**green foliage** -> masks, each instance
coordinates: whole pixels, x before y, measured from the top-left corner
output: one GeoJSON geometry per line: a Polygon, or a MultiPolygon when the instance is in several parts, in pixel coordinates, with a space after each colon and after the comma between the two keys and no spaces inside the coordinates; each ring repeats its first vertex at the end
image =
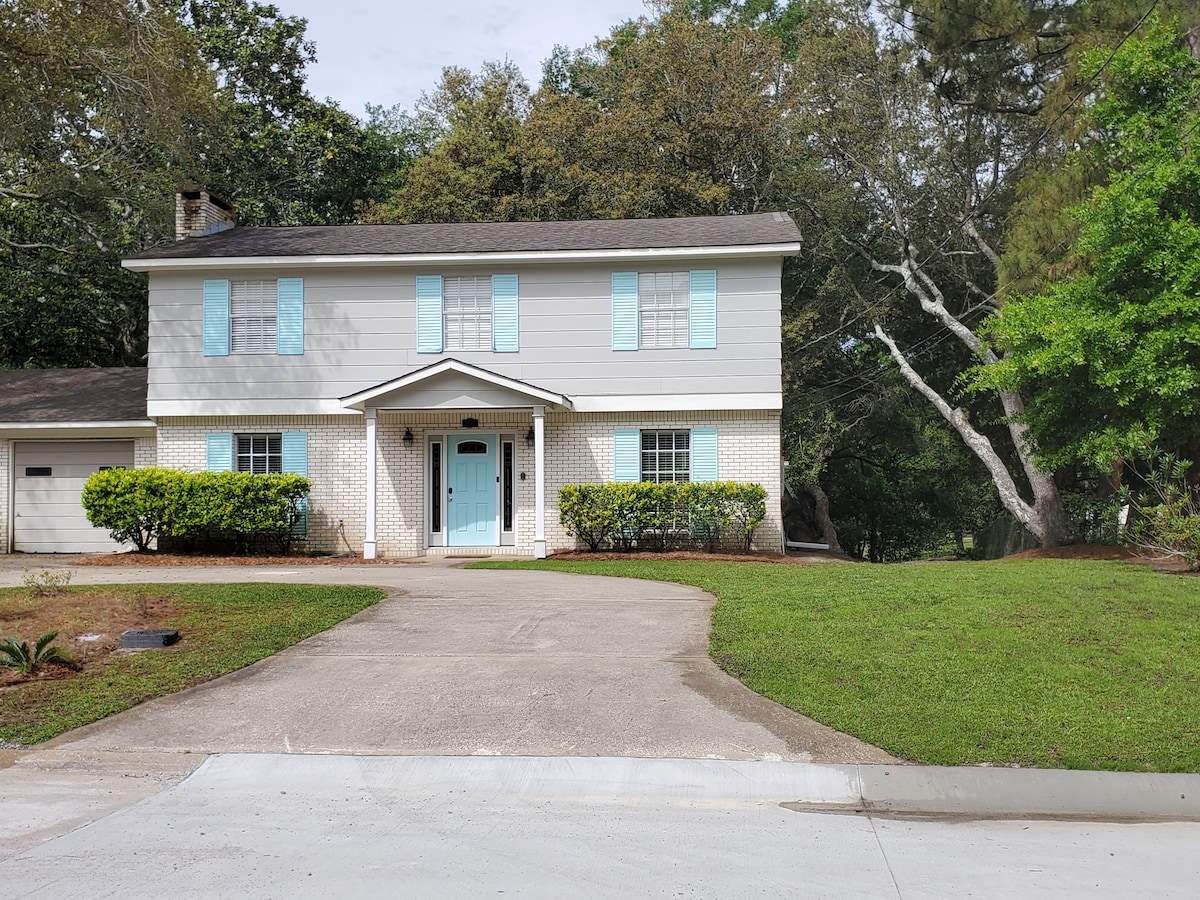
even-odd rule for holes
{"type": "Polygon", "coordinates": [[[486,63],[478,76],[458,67],[446,67],[437,90],[422,97],[418,117],[402,122],[415,138],[430,141],[429,151],[415,160],[407,170],[405,180],[385,199],[367,206],[363,214],[364,221],[376,223],[505,221],[526,218],[520,140],[529,106],[529,88],[516,64],[486,63]]]}
{"type": "Polygon", "coordinates": [[[1200,772],[1200,622],[1196,615],[1200,581],[1158,573],[1144,566],[1107,562],[1045,560],[874,566],[836,563],[806,566],[694,561],[535,562],[534,563],[487,563],[477,567],[542,569],[671,581],[697,586],[716,595],[710,650],[722,667],[756,691],[796,711],[916,763],[940,765],[1007,765],[1151,772],[1200,772]]]}
{"type": "Polygon", "coordinates": [[[55,596],[64,592],[72,579],[72,572],[68,568],[56,572],[49,570],[43,570],[39,573],[24,571],[22,575],[22,582],[33,598],[43,598],[55,596]]]}
{"type": "Polygon", "coordinates": [[[133,542],[139,551],[145,551],[155,539],[170,538],[192,547],[232,544],[238,552],[245,553],[271,546],[287,552],[302,523],[310,482],[303,476],[287,473],[253,475],[249,473],[219,472],[186,473],[162,468],[111,469],[93,474],[86,483],[81,500],[92,524],[109,529],[114,541],[133,542]]]}
{"type": "Polygon", "coordinates": [[[168,626],[179,629],[184,639],[166,652],[108,656],[101,664],[90,663],[73,678],[29,681],[0,692],[0,738],[23,744],[39,743],[64,732],[124,710],[143,701],[175,692],[249,665],[328,628],[383,599],[384,592],[371,588],[250,583],[221,585],[142,585],[106,587],[105,594],[130,597],[131,602],[148,593],[167,598],[179,614],[168,626]]]}
{"type": "Polygon", "coordinates": [[[766,515],[766,491],[761,484],[735,482],[665,483],[645,482],[637,483],[618,482],[601,484],[565,485],[559,493],[560,520],[569,534],[596,551],[609,541],[620,550],[666,550],[690,546],[702,547],[712,552],[721,545],[723,535],[729,535],[743,552],[750,552],[754,534],[766,515]]]}
{"type": "Polygon", "coordinates": [[[560,522],[564,525],[567,534],[586,544],[591,551],[597,551],[618,525],[613,503],[613,493],[605,489],[606,485],[580,484],[562,486],[559,493],[560,522]]]}
{"type": "Polygon", "coordinates": [[[1103,137],[1095,152],[1108,165],[1108,177],[1075,212],[1081,233],[1073,251],[1080,271],[1037,294],[1012,301],[992,320],[991,333],[1010,353],[998,366],[976,373],[977,384],[1025,391],[1031,400],[1025,414],[1044,464],[1058,466],[1082,460],[1106,472],[1121,460],[1190,446],[1200,432],[1200,219],[1200,154],[1195,153],[1193,132],[1200,123],[1200,66],[1179,43],[1173,30],[1157,24],[1145,38],[1128,41],[1111,60],[1108,85],[1092,111],[1092,121],[1103,137]]]}
{"type": "Polygon", "coordinates": [[[309,495],[310,483],[306,477],[285,473],[257,475],[241,472],[203,472],[184,475],[178,507],[170,514],[170,536],[181,540],[191,547],[232,542],[237,552],[246,553],[263,547],[264,542],[286,552],[290,547],[296,528],[303,514],[301,501],[309,495]]]}
{"type": "Polygon", "coordinates": [[[149,467],[137,469],[111,468],[92,474],[85,484],[81,499],[89,521],[94,526],[107,529],[114,541],[133,544],[138,551],[146,551],[167,528],[170,516],[178,500],[185,475],[175,470],[149,467]]]}
{"type": "Polygon", "coordinates": [[[1157,554],[1181,558],[1193,570],[1200,569],[1200,489],[1187,477],[1192,461],[1179,459],[1167,453],[1155,458],[1143,479],[1147,489],[1138,492],[1126,489],[1125,496],[1136,515],[1130,526],[1129,536],[1136,544],[1157,554]]]}
{"type": "Polygon", "coordinates": [[[58,634],[57,630],[42,635],[31,650],[27,643],[11,637],[0,640],[0,666],[14,668],[22,675],[27,677],[35,673],[39,667],[53,663],[69,662],[69,658],[61,647],[51,646],[58,634]]]}

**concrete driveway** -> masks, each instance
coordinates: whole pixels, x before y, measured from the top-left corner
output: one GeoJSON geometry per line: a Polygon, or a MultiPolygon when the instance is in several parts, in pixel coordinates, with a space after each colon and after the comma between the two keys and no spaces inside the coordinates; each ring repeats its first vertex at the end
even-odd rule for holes
{"type": "Polygon", "coordinates": [[[216,753],[220,752],[327,753],[426,755],[612,756],[856,762],[895,762],[881,751],[763,699],[720,671],[706,654],[712,596],[693,588],[652,582],[539,572],[470,570],[433,565],[376,565],[342,567],[137,569],[76,567],[73,583],[180,581],[276,581],[377,584],[393,593],[389,599],[330,630],[230,676],[138,707],[61,737],[52,747],[80,751],[216,753]]]}
{"type": "MultiPolygon", "coordinates": [[[[535,572],[467,570],[437,564],[302,567],[74,568],[72,584],[264,581],[377,585],[391,592],[390,598],[329,630],[252,666],[196,688],[143,704],[28,750],[0,752],[0,859],[140,801],[189,775],[212,754],[237,752],[297,754],[658,757],[853,763],[892,762],[886,753],[763,699],[720,671],[706,655],[711,596],[692,588],[651,582],[535,572]]],[[[15,561],[0,561],[0,585],[20,585],[23,568],[65,565],[65,560],[15,561]]]]}

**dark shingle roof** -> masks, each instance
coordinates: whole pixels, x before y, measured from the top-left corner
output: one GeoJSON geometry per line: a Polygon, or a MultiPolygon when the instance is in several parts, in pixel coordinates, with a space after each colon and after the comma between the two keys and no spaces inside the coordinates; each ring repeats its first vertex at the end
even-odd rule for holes
{"type": "Polygon", "coordinates": [[[682,247],[718,247],[792,243],[800,241],[799,229],[785,213],[767,213],[750,215],[652,219],[495,223],[273,227],[246,227],[153,248],[127,258],[132,259],[234,258],[266,256],[385,255],[583,250],[654,249],[682,247]]]}
{"type": "Polygon", "coordinates": [[[50,424],[64,422],[104,422],[145,420],[147,416],[147,370],[143,368],[109,368],[26,370],[0,370],[0,423],[23,423],[50,424]]]}

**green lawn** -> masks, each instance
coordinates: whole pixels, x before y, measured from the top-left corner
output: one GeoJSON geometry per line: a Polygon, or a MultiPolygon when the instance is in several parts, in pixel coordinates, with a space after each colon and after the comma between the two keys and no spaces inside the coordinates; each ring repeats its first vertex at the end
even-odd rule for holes
{"type": "MultiPolygon", "coordinates": [[[[117,653],[87,664],[82,671],[60,679],[19,683],[0,689],[0,738],[23,744],[36,743],[151,699],[244,667],[323,630],[381,600],[384,592],[365,588],[260,584],[224,584],[220,585],[148,585],[72,588],[70,595],[93,593],[105,604],[143,602],[147,594],[168,598],[179,613],[158,627],[178,628],[183,640],[171,648],[128,654],[117,653]]],[[[23,589],[0,590],[0,607],[12,609],[14,618],[23,601],[23,589]]]]}
{"type": "Polygon", "coordinates": [[[1040,560],[901,565],[823,564],[807,566],[714,562],[507,563],[503,565],[664,580],[700,586],[718,596],[711,638],[713,659],[755,691],[835,728],[857,736],[903,758],[929,764],[980,764],[1166,772],[1200,772],[1200,578],[1156,573],[1146,567],[1120,563],[1040,560]]]}

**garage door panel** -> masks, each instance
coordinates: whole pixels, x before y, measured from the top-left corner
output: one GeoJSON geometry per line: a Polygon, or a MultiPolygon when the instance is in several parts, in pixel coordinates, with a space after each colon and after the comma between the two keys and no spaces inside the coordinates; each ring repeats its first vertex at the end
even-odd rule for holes
{"type": "Polygon", "coordinates": [[[75,442],[22,442],[14,446],[14,549],[21,552],[99,552],[119,550],[128,547],[112,541],[107,532],[89,524],[81,504],[81,493],[88,477],[103,467],[133,467],[133,441],[80,441],[75,442]],[[26,475],[26,469],[37,470],[36,474],[26,475]]]}

